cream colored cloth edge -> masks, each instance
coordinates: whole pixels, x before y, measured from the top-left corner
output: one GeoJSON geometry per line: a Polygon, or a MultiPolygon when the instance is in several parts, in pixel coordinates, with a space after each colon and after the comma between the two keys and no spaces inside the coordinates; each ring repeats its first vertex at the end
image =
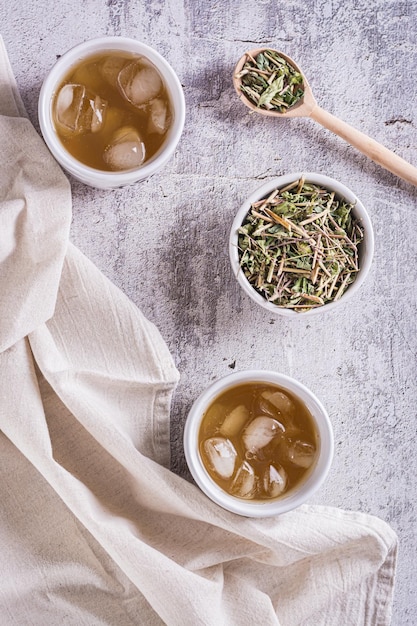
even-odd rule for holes
{"type": "Polygon", "coordinates": [[[0,111],[2,115],[17,117],[27,117],[26,111],[22,100],[9,62],[6,48],[4,42],[3,38],[0,34],[0,111]]]}
{"type": "Polygon", "coordinates": [[[3,40],[0,35],[0,133],[3,142],[14,146],[14,150],[2,150],[1,177],[13,182],[7,185],[1,185],[0,198],[3,208],[0,236],[0,261],[1,265],[0,282],[0,352],[11,346],[53,315],[60,275],[68,241],[72,209],[70,187],[68,181],[27,118],[26,112],[15,81],[3,40]],[[28,192],[23,196],[19,194],[23,178],[28,192]]]}

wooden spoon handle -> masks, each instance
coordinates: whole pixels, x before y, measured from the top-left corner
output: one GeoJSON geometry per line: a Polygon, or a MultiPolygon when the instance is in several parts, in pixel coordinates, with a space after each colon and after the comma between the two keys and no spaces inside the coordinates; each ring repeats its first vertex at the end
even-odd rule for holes
{"type": "Polygon", "coordinates": [[[417,168],[412,165],[364,133],[356,129],[323,109],[318,105],[310,112],[310,117],[319,123],[324,127],[341,137],[375,162],[396,175],[417,186],[417,168]]]}

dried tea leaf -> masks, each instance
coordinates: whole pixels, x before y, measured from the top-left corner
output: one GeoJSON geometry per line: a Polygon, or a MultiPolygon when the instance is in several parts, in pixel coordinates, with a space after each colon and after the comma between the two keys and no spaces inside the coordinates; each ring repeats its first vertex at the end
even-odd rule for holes
{"type": "Polygon", "coordinates": [[[285,76],[281,75],[273,81],[265,90],[262,94],[258,101],[257,106],[261,107],[265,105],[265,104],[269,104],[274,97],[280,94],[283,89],[284,83],[284,77],[285,76]]]}

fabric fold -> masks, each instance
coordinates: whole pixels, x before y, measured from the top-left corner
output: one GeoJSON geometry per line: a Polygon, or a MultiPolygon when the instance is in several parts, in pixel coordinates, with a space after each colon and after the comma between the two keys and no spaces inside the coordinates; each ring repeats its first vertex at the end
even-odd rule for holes
{"type": "Polygon", "coordinates": [[[28,120],[21,118],[0,116],[0,145],[1,179],[0,193],[1,213],[0,248],[0,352],[11,346],[47,320],[53,315],[62,266],[67,247],[71,217],[71,197],[69,183],[50,155],[46,147],[28,120]]]}

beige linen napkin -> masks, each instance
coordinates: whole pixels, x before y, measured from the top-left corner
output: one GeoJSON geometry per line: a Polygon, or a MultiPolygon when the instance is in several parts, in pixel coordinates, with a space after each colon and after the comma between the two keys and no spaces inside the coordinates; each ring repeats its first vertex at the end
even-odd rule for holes
{"type": "Polygon", "coordinates": [[[157,625],[214,626],[293,625],[316,626],[390,624],[390,618],[397,542],[394,532],[379,518],[324,507],[306,506],[275,519],[250,520],[225,512],[207,499],[198,489],[163,467],[169,462],[169,409],[178,374],[165,343],[155,326],[68,241],[71,207],[70,186],[25,116],[2,42],[0,50],[0,428],[1,481],[0,538],[2,577],[0,588],[0,625],[47,626],[157,625]]]}

